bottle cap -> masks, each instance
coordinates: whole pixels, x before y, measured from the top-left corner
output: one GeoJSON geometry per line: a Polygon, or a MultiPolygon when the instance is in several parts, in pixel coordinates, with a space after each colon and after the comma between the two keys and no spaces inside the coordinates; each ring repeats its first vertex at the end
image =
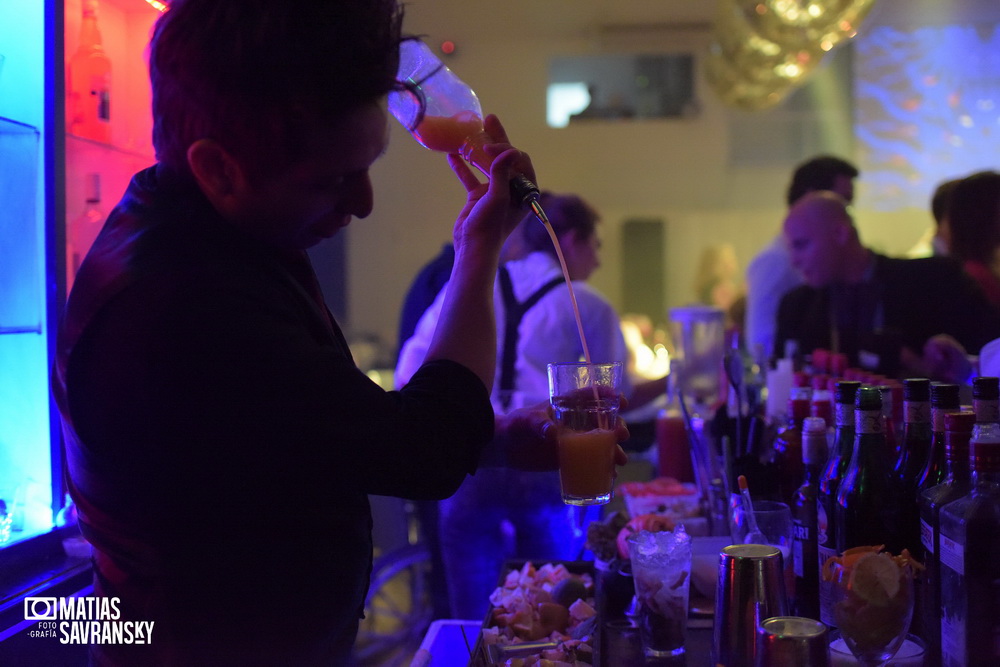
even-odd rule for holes
{"type": "Polygon", "coordinates": [[[966,432],[971,434],[975,421],[975,413],[971,411],[958,411],[946,413],[944,417],[945,428],[946,432],[966,432]]]}
{"type": "Polygon", "coordinates": [[[821,391],[827,389],[828,381],[829,376],[825,374],[817,374],[812,376],[812,389],[815,391],[821,391]]]}
{"type": "Polygon", "coordinates": [[[803,423],[802,454],[802,461],[804,465],[821,465],[825,462],[828,444],[826,430],[826,420],[819,417],[806,417],[803,423]]]}
{"type": "Polygon", "coordinates": [[[856,394],[861,385],[857,380],[841,380],[836,384],[835,397],[837,403],[853,405],[855,401],[856,394]]]}
{"type": "Polygon", "coordinates": [[[826,423],[823,418],[810,416],[811,417],[806,417],[803,423],[803,432],[807,435],[813,435],[820,434],[825,437],[826,431],[826,423]]]}
{"type": "Polygon", "coordinates": [[[941,408],[956,411],[960,408],[960,390],[959,385],[947,383],[932,383],[930,389],[930,397],[932,408],[941,408]]]}
{"type": "Polygon", "coordinates": [[[930,402],[930,380],[925,378],[908,378],[903,381],[903,386],[904,400],[910,402],[930,402]]]}
{"type": "Polygon", "coordinates": [[[1000,378],[985,376],[980,376],[973,379],[972,386],[973,398],[980,400],[995,400],[1000,399],[1000,378]]]}

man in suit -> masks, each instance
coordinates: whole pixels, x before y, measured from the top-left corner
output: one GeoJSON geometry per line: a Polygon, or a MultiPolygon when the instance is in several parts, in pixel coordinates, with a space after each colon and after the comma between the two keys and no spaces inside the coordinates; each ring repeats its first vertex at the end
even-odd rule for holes
{"type": "Polygon", "coordinates": [[[898,259],[879,255],[863,245],[843,197],[827,190],[806,194],[789,211],[783,230],[793,267],[801,274],[804,284],[788,293],[779,304],[775,352],[783,349],[786,340],[796,340],[803,351],[821,348],[847,353],[853,365],[894,377],[919,356],[927,341],[940,334],[949,335],[974,354],[989,340],[1000,336],[1000,313],[989,304],[981,290],[964,274],[958,264],[946,258],[898,259]]]}

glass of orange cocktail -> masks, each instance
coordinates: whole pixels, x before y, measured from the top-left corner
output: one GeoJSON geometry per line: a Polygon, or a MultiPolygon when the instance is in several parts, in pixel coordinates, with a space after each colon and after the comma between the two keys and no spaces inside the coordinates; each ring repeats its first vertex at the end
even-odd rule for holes
{"type": "Polygon", "coordinates": [[[555,420],[559,426],[558,447],[560,480],[563,502],[573,505],[593,505],[609,503],[613,495],[614,463],[617,440],[616,433],[623,368],[622,362],[602,363],[552,363],[548,365],[549,392],[555,420]]]}

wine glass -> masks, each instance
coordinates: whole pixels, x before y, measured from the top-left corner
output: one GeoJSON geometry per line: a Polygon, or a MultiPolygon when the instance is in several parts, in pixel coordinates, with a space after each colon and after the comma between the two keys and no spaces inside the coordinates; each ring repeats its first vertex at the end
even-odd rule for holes
{"type": "Polygon", "coordinates": [[[868,667],[882,667],[895,655],[906,638],[914,608],[913,571],[908,565],[899,565],[887,554],[870,553],[864,556],[850,567],[839,564],[832,565],[833,614],[842,638],[861,666],[868,667]]]}

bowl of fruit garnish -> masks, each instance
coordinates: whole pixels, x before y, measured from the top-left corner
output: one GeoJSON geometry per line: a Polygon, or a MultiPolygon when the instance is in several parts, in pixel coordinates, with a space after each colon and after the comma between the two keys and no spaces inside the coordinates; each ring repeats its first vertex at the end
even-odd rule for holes
{"type": "Polygon", "coordinates": [[[891,555],[881,545],[858,547],[846,550],[842,555],[828,559],[822,568],[823,579],[832,584],[834,618],[843,640],[860,664],[866,667],[882,667],[895,655],[906,638],[913,612],[913,579],[923,567],[904,549],[900,555],[891,555]]]}

